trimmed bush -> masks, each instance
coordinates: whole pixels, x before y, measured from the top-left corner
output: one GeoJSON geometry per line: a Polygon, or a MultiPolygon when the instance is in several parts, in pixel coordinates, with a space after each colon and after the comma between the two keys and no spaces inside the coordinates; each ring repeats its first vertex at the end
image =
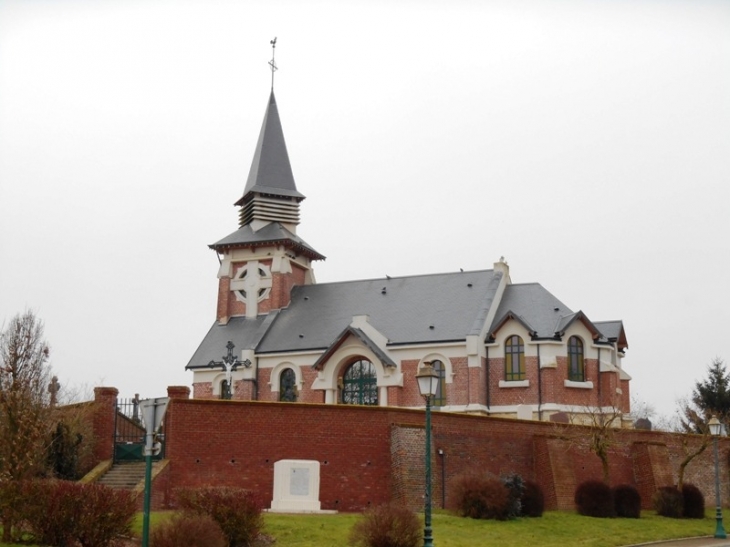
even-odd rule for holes
{"type": "Polygon", "coordinates": [[[530,480],[524,482],[524,488],[521,499],[521,512],[522,516],[531,517],[540,517],[543,515],[545,503],[544,494],[540,486],[530,480]]]}
{"type": "Polygon", "coordinates": [[[517,518],[522,513],[521,499],[525,488],[523,478],[518,474],[514,473],[512,474],[501,476],[501,480],[508,492],[509,501],[507,511],[507,518],[512,519],[517,518]]]}
{"type": "Polygon", "coordinates": [[[631,485],[620,485],[613,488],[613,494],[615,509],[615,513],[617,517],[628,518],[640,518],[641,506],[641,497],[637,489],[631,485]]]}
{"type": "Polygon", "coordinates": [[[681,518],[683,511],[683,497],[676,487],[670,486],[665,487],[660,487],[655,493],[652,499],[653,506],[658,515],[672,518],[681,518]]]}
{"type": "Polygon", "coordinates": [[[510,498],[509,491],[500,480],[486,475],[469,473],[457,476],[452,482],[451,489],[456,511],[460,516],[481,519],[507,520],[510,508],[510,498]]]}
{"type": "Polygon", "coordinates": [[[111,545],[116,538],[128,534],[136,511],[135,501],[127,491],[117,490],[98,484],[85,484],[56,480],[38,480],[25,485],[24,491],[25,503],[23,514],[24,526],[33,536],[36,542],[51,545],[73,545],[76,541],[83,547],[105,547],[111,545]]]}
{"type": "Polygon", "coordinates": [[[196,513],[183,512],[175,515],[169,520],[158,524],[150,533],[150,541],[151,547],[228,547],[228,541],[220,527],[210,516],[196,513]]]}
{"type": "Polygon", "coordinates": [[[422,542],[421,529],[421,523],[416,514],[405,507],[395,503],[390,503],[374,507],[364,513],[363,518],[354,525],[351,531],[349,541],[350,545],[358,547],[416,547],[422,542]]]}
{"type": "Polygon", "coordinates": [[[260,499],[250,491],[241,488],[227,487],[203,487],[199,488],[184,488],[177,491],[177,496],[179,503],[182,508],[195,513],[208,515],[218,524],[228,540],[229,547],[249,547],[259,536],[264,524],[262,513],[263,505],[260,499]]]}
{"type": "Polygon", "coordinates": [[[683,506],[682,515],[684,518],[695,519],[703,519],[705,516],[705,503],[704,496],[697,486],[690,483],[684,483],[682,489],[683,506]]]}
{"type": "Polygon", "coordinates": [[[615,510],[612,490],[608,485],[601,481],[591,480],[581,483],[577,488],[575,494],[574,499],[578,513],[582,515],[600,518],[610,518],[615,516],[615,510]]]}

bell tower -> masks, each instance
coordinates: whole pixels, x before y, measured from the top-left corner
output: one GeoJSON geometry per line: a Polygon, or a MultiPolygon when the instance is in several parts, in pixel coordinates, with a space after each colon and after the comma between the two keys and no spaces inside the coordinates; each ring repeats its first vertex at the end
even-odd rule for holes
{"type": "Polygon", "coordinates": [[[227,323],[230,317],[239,316],[252,318],[288,306],[292,287],[315,283],[312,261],[325,258],[295,234],[299,221],[299,204],[305,197],[296,188],[281,125],[273,85],[243,196],[234,204],[239,207],[239,229],[209,247],[218,253],[220,261],[217,318],[220,323],[227,323]]]}

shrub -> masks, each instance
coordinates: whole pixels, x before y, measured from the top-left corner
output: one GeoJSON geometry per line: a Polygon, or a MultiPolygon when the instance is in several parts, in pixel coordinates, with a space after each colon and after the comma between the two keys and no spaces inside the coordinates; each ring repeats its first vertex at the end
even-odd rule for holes
{"type": "Polygon", "coordinates": [[[582,483],[577,487],[574,499],[578,513],[585,516],[589,516],[601,518],[609,518],[615,516],[614,502],[611,488],[602,481],[590,480],[582,483]]]}
{"type": "Polygon", "coordinates": [[[524,488],[521,499],[521,512],[522,516],[531,517],[541,517],[544,511],[544,506],[545,504],[543,491],[539,485],[531,481],[525,481],[524,488]]]}
{"type": "Polygon", "coordinates": [[[114,539],[122,535],[128,534],[137,510],[135,500],[128,491],[113,489],[100,484],[76,484],[79,488],[77,501],[82,507],[81,515],[77,523],[76,536],[82,547],[103,547],[111,544],[114,539]]]}
{"type": "Polygon", "coordinates": [[[521,499],[525,488],[523,478],[518,474],[514,473],[512,474],[501,476],[501,480],[508,492],[508,496],[507,519],[513,519],[519,516],[522,512],[521,499]]]}
{"type": "Polygon", "coordinates": [[[184,512],[175,515],[169,520],[157,525],[150,533],[150,541],[151,547],[227,547],[228,541],[220,527],[210,516],[201,514],[184,512]]]}
{"type": "Polygon", "coordinates": [[[684,483],[681,491],[683,502],[682,516],[685,518],[696,519],[703,519],[705,516],[705,503],[704,496],[697,486],[690,483],[684,483]]]}
{"type": "Polygon", "coordinates": [[[262,515],[263,505],[259,498],[249,491],[241,488],[225,487],[203,487],[199,488],[185,488],[177,491],[178,500],[182,508],[196,513],[209,515],[220,527],[227,539],[230,547],[248,547],[257,539],[260,534],[264,524],[262,515]]]}
{"type": "Polygon", "coordinates": [[[72,432],[70,426],[59,421],[56,426],[55,432],[52,436],[48,447],[47,460],[47,464],[49,469],[56,478],[67,480],[77,480],[80,476],[79,467],[80,451],[80,447],[84,437],[78,432],[72,432]]]}
{"type": "Polygon", "coordinates": [[[25,504],[23,516],[25,526],[38,543],[53,545],[70,545],[77,541],[83,547],[104,547],[110,545],[116,538],[129,532],[136,510],[135,501],[127,491],[116,490],[97,484],[80,484],[72,482],[53,480],[39,480],[27,484],[24,489],[25,504]]]}
{"type": "Polygon", "coordinates": [[[456,477],[452,482],[452,493],[457,513],[462,516],[478,519],[487,519],[506,520],[509,514],[510,502],[509,492],[501,481],[490,476],[468,473],[456,477]]]}
{"type": "Polygon", "coordinates": [[[613,488],[613,493],[616,516],[626,518],[640,518],[641,506],[641,497],[637,489],[631,485],[620,485],[613,488]]]}
{"type": "Polygon", "coordinates": [[[660,487],[655,493],[652,499],[654,509],[661,516],[672,518],[681,518],[683,511],[683,497],[676,487],[670,486],[665,487],[660,487]]]}
{"type": "Polygon", "coordinates": [[[363,518],[356,523],[351,530],[349,544],[359,547],[417,547],[421,541],[421,524],[418,518],[412,511],[401,505],[391,503],[377,506],[365,512],[363,518]]]}

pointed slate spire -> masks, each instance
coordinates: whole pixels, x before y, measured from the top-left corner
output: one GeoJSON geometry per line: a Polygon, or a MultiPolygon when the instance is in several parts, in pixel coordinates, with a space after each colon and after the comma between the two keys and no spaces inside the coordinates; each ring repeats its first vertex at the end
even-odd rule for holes
{"type": "Polygon", "coordinates": [[[290,224],[299,224],[299,210],[298,203],[306,197],[297,191],[289,159],[274,94],[272,90],[243,196],[234,205],[241,206],[240,217],[240,225],[244,226],[257,219],[264,221],[275,221],[290,224]]]}

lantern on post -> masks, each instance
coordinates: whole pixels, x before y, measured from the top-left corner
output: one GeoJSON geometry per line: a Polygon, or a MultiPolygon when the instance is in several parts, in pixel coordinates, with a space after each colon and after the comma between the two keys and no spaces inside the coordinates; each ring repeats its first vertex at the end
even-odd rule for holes
{"type": "Polygon", "coordinates": [[[425,435],[426,439],[425,454],[425,488],[424,511],[424,547],[433,547],[433,542],[431,520],[431,510],[432,508],[431,493],[431,399],[437,394],[440,378],[439,373],[433,369],[432,362],[425,362],[416,376],[418,383],[420,394],[424,397],[426,404],[426,414],[425,435]]]}

